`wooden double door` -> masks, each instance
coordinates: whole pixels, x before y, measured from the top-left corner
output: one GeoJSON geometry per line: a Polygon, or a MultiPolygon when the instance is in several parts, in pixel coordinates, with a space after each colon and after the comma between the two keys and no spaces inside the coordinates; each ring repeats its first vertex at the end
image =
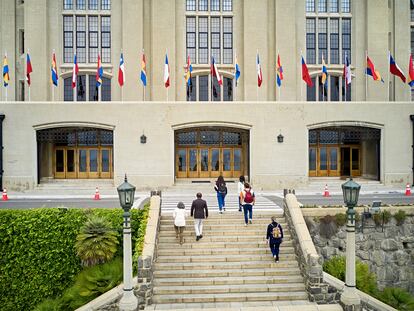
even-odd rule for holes
{"type": "Polygon", "coordinates": [[[309,176],[314,177],[323,177],[327,176],[331,177],[338,176],[361,176],[361,152],[359,146],[334,146],[321,145],[317,146],[309,146],[309,176]]]}
{"type": "Polygon", "coordinates": [[[112,147],[54,147],[54,154],[53,162],[54,172],[54,177],[58,179],[92,179],[99,178],[108,179],[113,177],[113,156],[112,147]]]}
{"type": "Polygon", "coordinates": [[[180,147],[176,148],[176,173],[178,178],[213,178],[221,175],[226,178],[237,178],[241,175],[243,175],[244,169],[243,149],[240,147],[216,147],[210,146],[208,147],[180,147]]]}

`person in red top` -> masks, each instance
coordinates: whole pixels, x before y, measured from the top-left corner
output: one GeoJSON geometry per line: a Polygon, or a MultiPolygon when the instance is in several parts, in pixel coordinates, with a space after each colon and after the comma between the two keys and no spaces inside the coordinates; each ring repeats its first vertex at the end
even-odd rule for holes
{"type": "Polygon", "coordinates": [[[243,207],[245,223],[246,227],[248,223],[252,224],[252,210],[255,203],[255,195],[254,191],[250,187],[249,183],[245,183],[244,185],[244,189],[240,194],[240,200],[243,207]]]}

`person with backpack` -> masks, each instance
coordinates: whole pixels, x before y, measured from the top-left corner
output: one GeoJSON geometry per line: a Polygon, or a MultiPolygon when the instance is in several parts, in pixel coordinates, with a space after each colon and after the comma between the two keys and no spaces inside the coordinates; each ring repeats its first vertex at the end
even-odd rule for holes
{"type": "Polygon", "coordinates": [[[283,239],[283,230],[280,224],[276,221],[276,217],[272,215],[271,219],[271,223],[268,225],[266,239],[272,253],[275,262],[279,262],[279,249],[283,239]]]}
{"type": "Polygon", "coordinates": [[[217,180],[215,184],[214,188],[217,193],[217,198],[218,202],[219,212],[221,215],[223,212],[223,208],[225,212],[225,197],[227,194],[227,189],[226,184],[222,175],[220,175],[217,180]]]}
{"type": "Polygon", "coordinates": [[[246,227],[248,223],[252,224],[252,210],[255,203],[255,194],[248,182],[244,184],[244,189],[240,194],[240,199],[242,203],[244,213],[245,225],[246,227]]]}
{"type": "Polygon", "coordinates": [[[243,211],[242,210],[242,206],[243,208],[240,195],[241,193],[244,189],[245,178],[242,174],[239,178],[238,187],[238,194],[239,208],[239,212],[243,211]]]}

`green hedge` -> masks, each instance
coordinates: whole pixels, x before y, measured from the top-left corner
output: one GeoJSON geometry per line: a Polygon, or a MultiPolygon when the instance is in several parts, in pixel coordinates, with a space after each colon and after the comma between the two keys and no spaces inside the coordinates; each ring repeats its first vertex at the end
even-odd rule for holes
{"type": "MultiPolygon", "coordinates": [[[[122,231],[123,213],[122,209],[82,209],[44,208],[29,210],[0,210],[0,302],[1,310],[7,311],[16,310],[31,310],[38,304],[48,298],[53,298],[62,294],[62,292],[72,284],[75,277],[82,269],[80,261],[76,255],[74,246],[76,237],[89,214],[98,215],[108,220],[116,230],[122,231]]],[[[137,240],[142,239],[139,235],[143,232],[140,229],[141,219],[147,215],[146,210],[132,210],[132,217],[133,243],[137,240]]],[[[122,255],[122,235],[119,236],[120,242],[117,255],[122,255]]]]}

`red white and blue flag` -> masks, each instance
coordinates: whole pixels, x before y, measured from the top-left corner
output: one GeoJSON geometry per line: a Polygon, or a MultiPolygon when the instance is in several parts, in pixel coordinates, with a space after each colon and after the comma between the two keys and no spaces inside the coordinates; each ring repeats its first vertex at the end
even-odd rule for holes
{"type": "Polygon", "coordinates": [[[211,72],[212,76],[216,77],[217,79],[218,84],[221,85],[222,85],[222,81],[221,77],[217,68],[217,66],[215,62],[214,57],[212,57],[211,64],[211,72]]]}
{"type": "Polygon", "coordinates": [[[302,78],[309,87],[312,87],[313,85],[312,79],[310,77],[308,69],[305,61],[302,55],[302,78]]]}
{"type": "Polygon", "coordinates": [[[348,57],[346,54],[345,58],[345,62],[343,71],[343,75],[345,80],[345,84],[347,88],[351,83],[352,78],[351,73],[351,68],[348,57]]]}
{"type": "Polygon", "coordinates": [[[123,53],[121,53],[120,59],[120,63],[118,73],[118,82],[121,87],[124,85],[125,81],[125,65],[123,55],[123,53]]]}
{"type": "Polygon", "coordinates": [[[167,53],[165,57],[164,74],[164,84],[167,89],[170,85],[170,71],[168,59],[167,53]]]}
{"type": "Polygon", "coordinates": [[[389,54],[389,67],[390,73],[399,77],[403,82],[404,83],[406,82],[406,78],[402,71],[395,61],[391,54],[389,54]]]}
{"type": "Polygon", "coordinates": [[[30,58],[29,53],[27,53],[26,64],[26,79],[29,86],[31,85],[31,80],[30,75],[33,71],[30,58]]]}
{"type": "Polygon", "coordinates": [[[414,69],[412,55],[410,55],[409,64],[409,70],[408,75],[409,79],[408,84],[411,86],[409,87],[414,87],[414,69]]]}
{"type": "Polygon", "coordinates": [[[73,65],[72,80],[72,88],[75,88],[76,86],[77,76],[79,71],[79,67],[78,66],[76,53],[74,53],[74,61],[73,65]]]}
{"type": "Polygon", "coordinates": [[[258,52],[257,54],[257,58],[256,67],[257,71],[258,87],[260,87],[262,85],[263,79],[262,71],[260,63],[259,54],[258,52]]]}

